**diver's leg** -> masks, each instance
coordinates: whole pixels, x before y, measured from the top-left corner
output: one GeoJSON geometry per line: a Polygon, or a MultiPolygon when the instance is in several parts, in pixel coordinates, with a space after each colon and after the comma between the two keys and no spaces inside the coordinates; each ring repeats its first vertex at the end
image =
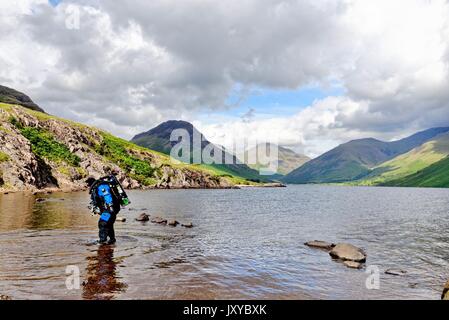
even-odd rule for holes
{"type": "Polygon", "coordinates": [[[107,242],[108,230],[107,226],[107,222],[101,219],[100,219],[98,223],[99,231],[99,243],[105,243],[107,242]]]}
{"type": "Polygon", "coordinates": [[[114,226],[114,223],[110,223],[109,226],[108,230],[109,232],[109,242],[107,243],[111,244],[114,244],[116,242],[114,226]]]}
{"type": "Polygon", "coordinates": [[[109,232],[109,242],[110,244],[114,244],[116,241],[115,235],[114,224],[116,220],[116,214],[114,213],[115,214],[111,214],[111,216],[108,222],[109,232]]]}

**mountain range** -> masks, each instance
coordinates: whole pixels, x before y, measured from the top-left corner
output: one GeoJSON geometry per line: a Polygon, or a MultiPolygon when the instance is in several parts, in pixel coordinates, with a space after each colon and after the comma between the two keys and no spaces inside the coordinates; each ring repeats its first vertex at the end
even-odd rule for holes
{"type": "Polygon", "coordinates": [[[288,174],[282,180],[287,183],[305,184],[310,183],[348,183],[358,185],[408,185],[413,186],[417,183],[407,183],[416,180],[404,179],[409,176],[413,175],[440,161],[444,161],[449,153],[448,143],[449,133],[449,127],[429,129],[400,140],[390,142],[386,142],[370,138],[351,141],[341,145],[312,160],[288,174]]]}
{"type": "Polygon", "coordinates": [[[268,178],[259,174],[260,163],[247,165],[221,146],[212,144],[190,123],[183,121],[168,121],[148,131],[135,136],[130,143],[102,130],[49,115],[26,95],[13,89],[0,86],[0,189],[17,191],[50,188],[63,188],[74,190],[85,187],[85,179],[89,176],[97,177],[111,171],[115,171],[126,188],[226,188],[241,184],[255,184],[277,179],[285,183],[299,184],[322,183],[380,186],[430,187],[449,187],[449,127],[432,128],[396,141],[386,142],[371,138],[355,140],[343,144],[312,160],[279,145],[278,171],[268,178]],[[204,137],[198,150],[190,149],[188,157],[192,159],[196,151],[203,151],[211,145],[213,150],[211,156],[220,151],[222,159],[233,159],[229,164],[202,164],[173,163],[168,155],[176,142],[169,141],[173,129],[185,129],[191,138],[195,135],[204,137]]]}

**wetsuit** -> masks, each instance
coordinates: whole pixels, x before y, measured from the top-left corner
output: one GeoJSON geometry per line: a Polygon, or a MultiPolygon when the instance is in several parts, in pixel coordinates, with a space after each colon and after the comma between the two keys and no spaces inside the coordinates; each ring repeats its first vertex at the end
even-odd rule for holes
{"type": "Polygon", "coordinates": [[[101,215],[98,223],[100,243],[107,243],[112,244],[116,242],[114,227],[116,217],[120,210],[120,204],[118,200],[112,195],[111,190],[109,185],[105,183],[101,183],[96,188],[95,193],[96,191],[99,201],[99,207],[101,211],[101,215]],[[109,237],[109,243],[107,238],[109,237]]]}

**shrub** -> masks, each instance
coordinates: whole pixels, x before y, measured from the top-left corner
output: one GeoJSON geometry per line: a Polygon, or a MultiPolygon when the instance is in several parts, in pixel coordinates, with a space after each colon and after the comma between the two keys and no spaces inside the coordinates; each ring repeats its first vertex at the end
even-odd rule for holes
{"type": "Polygon", "coordinates": [[[54,162],[59,163],[64,162],[70,165],[78,167],[80,162],[81,161],[79,157],[72,153],[70,151],[65,145],[55,140],[51,133],[45,131],[41,129],[29,127],[19,127],[22,134],[25,137],[30,141],[32,148],[33,153],[40,157],[47,159],[54,162]]]}

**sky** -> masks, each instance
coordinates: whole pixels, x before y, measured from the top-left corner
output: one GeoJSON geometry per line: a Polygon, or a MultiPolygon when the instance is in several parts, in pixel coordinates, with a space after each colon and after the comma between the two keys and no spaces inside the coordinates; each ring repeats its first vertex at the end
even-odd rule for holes
{"type": "Polygon", "coordinates": [[[433,126],[449,126],[449,2],[445,0],[226,0],[150,0],[117,1],[103,0],[0,0],[0,83],[24,92],[49,113],[99,127],[126,139],[170,119],[189,120],[212,141],[228,147],[238,138],[274,142],[314,157],[348,140],[371,137],[390,141],[433,126]]]}

